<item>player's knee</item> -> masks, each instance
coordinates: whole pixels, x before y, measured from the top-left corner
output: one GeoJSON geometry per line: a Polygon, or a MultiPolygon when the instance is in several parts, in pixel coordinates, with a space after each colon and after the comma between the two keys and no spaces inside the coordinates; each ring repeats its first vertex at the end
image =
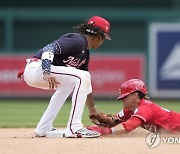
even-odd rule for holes
{"type": "Polygon", "coordinates": [[[91,89],[91,77],[89,72],[82,71],[84,72],[82,73],[81,74],[78,79],[76,83],[79,85],[80,82],[80,91],[85,91],[86,93],[87,89],[91,89]]]}

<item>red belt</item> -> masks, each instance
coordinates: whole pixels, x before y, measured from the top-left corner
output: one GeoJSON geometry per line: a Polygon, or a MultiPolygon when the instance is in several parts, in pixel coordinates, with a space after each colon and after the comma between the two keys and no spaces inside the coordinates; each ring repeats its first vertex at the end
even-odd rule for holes
{"type": "Polygon", "coordinates": [[[30,58],[28,62],[29,64],[33,62],[38,62],[40,60],[37,58],[30,58]]]}

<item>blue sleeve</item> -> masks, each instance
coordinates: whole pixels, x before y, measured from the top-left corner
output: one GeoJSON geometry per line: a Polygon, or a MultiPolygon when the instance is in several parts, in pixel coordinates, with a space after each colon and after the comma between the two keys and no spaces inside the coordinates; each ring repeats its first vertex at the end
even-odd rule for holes
{"type": "MultiPolygon", "coordinates": [[[[60,50],[57,43],[56,42],[52,42],[54,43],[51,43],[47,45],[42,49],[42,53],[45,52],[52,52],[53,54],[58,53],[59,53],[60,50]]],[[[51,70],[51,65],[52,61],[48,59],[42,59],[42,67],[43,73],[47,73],[50,74],[51,70]]]]}
{"type": "Polygon", "coordinates": [[[50,52],[55,53],[53,54],[61,52],[60,51],[60,49],[57,43],[56,42],[52,42],[54,43],[51,43],[47,45],[42,49],[44,53],[45,52],[48,52],[46,51],[50,52]]]}
{"type": "Polygon", "coordinates": [[[42,61],[42,65],[43,75],[45,73],[50,74],[51,70],[51,61],[47,59],[43,59],[42,61]]]}

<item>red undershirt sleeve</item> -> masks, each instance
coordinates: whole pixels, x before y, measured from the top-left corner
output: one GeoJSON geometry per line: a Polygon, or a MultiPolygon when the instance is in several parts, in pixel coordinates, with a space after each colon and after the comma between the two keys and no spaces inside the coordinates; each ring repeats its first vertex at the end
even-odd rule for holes
{"type": "Polygon", "coordinates": [[[127,121],[122,123],[123,127],[125,128],[127,132],[130,132],[139,126],[143,124],[143,121],[140,119],[136,117],[131,117],[131,118],[127,120],[127,121]]]}

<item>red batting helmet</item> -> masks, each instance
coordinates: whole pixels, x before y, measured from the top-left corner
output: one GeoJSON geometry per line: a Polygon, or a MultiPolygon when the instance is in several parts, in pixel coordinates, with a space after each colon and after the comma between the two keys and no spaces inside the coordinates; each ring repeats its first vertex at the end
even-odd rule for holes
{"type": "Polygon", "coordinates": [[[147,94],[147,90],[144,82],[138,79],[133,79],[129,80],[123,83],[120,88],[120,95],[117,99],[119,100],[125,97],[134,92],[139,91],[143,93],[143,94],[147,94]]]}

